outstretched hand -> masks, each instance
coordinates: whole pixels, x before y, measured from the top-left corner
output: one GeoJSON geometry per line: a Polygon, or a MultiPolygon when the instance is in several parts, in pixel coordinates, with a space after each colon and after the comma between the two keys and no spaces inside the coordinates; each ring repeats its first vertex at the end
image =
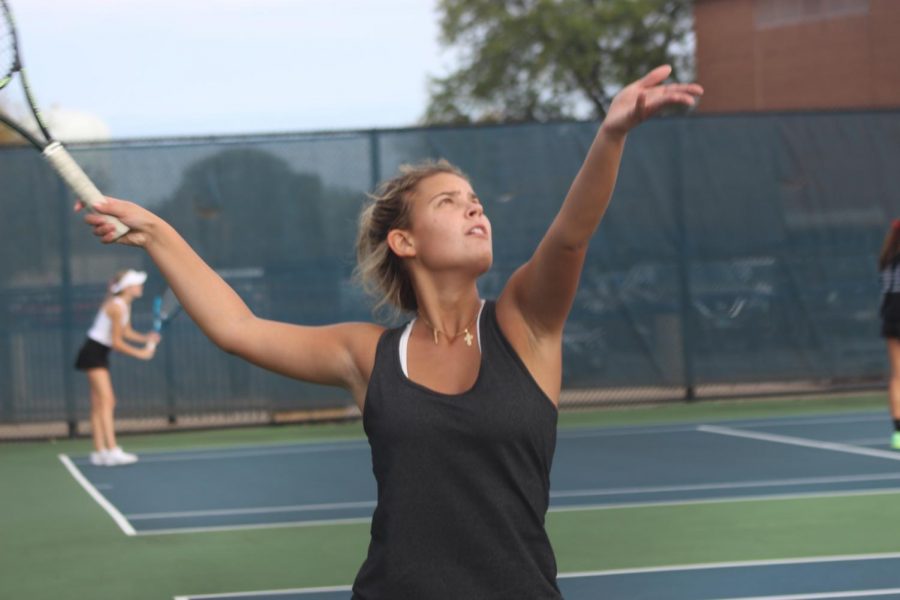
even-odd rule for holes
{"type": "MultiPolygon", "coordinates": [[[[101,204],[96,204],[91,211],[85,211],[84,221],[92,227],[94,235],[100,238],[103,243],[111,243],[115,242],[127,245],[143,247],[149,240],[148,231],[158,218],[152,213],[134,203],[109,197],[101,204]],[[110,215],[115,217],[130,228],[129,232],[117,239],[114,226],[104,219],[103,215],[110,215]]],[[[79,200],[75,205],[75,211],[82,211],[87,206],[79,200]]]]}
{"type": "Polygon", "coordinates": [[[703,94],[703,88],[695,83],[677,83],[667,84],[663,83],[673,70],[670,65],[664,65],[654,69],[642,78],[623,88],[613,99],[602,125],[609,132],[623,135],[664,108],[675,105],[694,106],[697,98],[703,94]]]}

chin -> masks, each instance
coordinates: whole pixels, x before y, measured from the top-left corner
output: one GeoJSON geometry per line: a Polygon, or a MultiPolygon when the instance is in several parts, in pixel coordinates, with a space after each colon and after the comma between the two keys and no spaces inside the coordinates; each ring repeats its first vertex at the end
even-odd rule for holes
{"type": "Polygon", "coordinates": [[[478,274],[480,275],[485,273],[489,271],[492,265],[493,260],[492,253],[489,253],[484,256],[479,257],[476,264],[477,264],[478,274]]]}

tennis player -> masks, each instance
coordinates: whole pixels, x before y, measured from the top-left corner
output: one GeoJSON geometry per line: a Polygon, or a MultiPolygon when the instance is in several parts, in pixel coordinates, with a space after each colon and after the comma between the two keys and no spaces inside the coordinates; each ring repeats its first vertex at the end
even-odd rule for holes
{"type": "Polygon", "coordinates": [[[894,427],[891,443],[893,449],[900,450],[900,219],[895,219],[885,237],[879,259],[879,267],[882,283],[882,298],[880,308],[880,315],[882,320],[881,335],[886,341],[890,368],[889,391],[889,401],[894,427]]]}
{"type": "MultiPolygon", "coordinates": [[[[361,216],[357,243],[358,275],[379,300],[411,315],[406,326],[388,330],[376,324],[349,323],[312,327],[273,322],[255,316],[233,290],[207,266],[169,224],[136,204],[112,199],[99,210],[120,219],[132,229],[119,242],[143,247],[157,264],[187,312],[216,345],[255,364],[298,379],[346,388],[361,408],[379,491],[368,553],[353,586],[354,599],[560,599],[554,555],[543,524],[549,501],[549,475],[554,451],[561,380],[562,331],[575,294],[589,242],[609,203],[628,131],[669,105],[692,105],[703,90],[697,84],[664,84],[672,69],[664,65],[619,91],[559,212],[530,259],[513,274],[496,300],[481,299],[475,283],[492,265],[492,228],[470,181],[455,167],[443,161],[407,167],[379,187],[361,216]]],[[[102,241],[113,242],[112,228],[97,215],[84,216],[102,241]]]]}
{"type": "Polygon", "coordinates": [[[156,344],[160,338],[155,332],[144,334],[134,331],[129,323],[132,301],[141,296],[147,275],[142,271],[128,270],[117,273],[109,286],[109,292],[98,312],[76,359],[75,368],[84,372],[88,379],[91,403],[91,426],[95,451],[90,454],[90,462],[97,466],[115,466],[131,464],[138,460],[136,455],[126,452],[117,444],[114,427],[114,412],[116,401],[109,371],[109,355],[112,350],[144,360],[149,360],[154,356],[156,344]],[[128,342],[143,344],[141,349],[128,342]]]}

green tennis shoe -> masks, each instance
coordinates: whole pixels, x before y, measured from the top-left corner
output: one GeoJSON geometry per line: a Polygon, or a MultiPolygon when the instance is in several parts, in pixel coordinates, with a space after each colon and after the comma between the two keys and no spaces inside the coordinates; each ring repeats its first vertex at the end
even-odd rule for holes
{"type": "Polygon", "coordinates": [[[895,432],[892,437],[891,443],[891,447],[895,450],[900,450],[900,432],[895,432]]]}

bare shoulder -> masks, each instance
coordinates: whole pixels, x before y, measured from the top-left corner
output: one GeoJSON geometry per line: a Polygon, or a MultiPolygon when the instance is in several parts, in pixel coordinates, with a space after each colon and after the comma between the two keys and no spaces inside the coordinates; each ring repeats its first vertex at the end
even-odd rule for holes
{"type": "Polygon", "coordinates": [[[114,298],[107,299],[102,306],[102,308],[106,314],[112,317],[118,316],[123,313],[123,308],[121,302],[117,302],[114,296],[114,298]]]}

